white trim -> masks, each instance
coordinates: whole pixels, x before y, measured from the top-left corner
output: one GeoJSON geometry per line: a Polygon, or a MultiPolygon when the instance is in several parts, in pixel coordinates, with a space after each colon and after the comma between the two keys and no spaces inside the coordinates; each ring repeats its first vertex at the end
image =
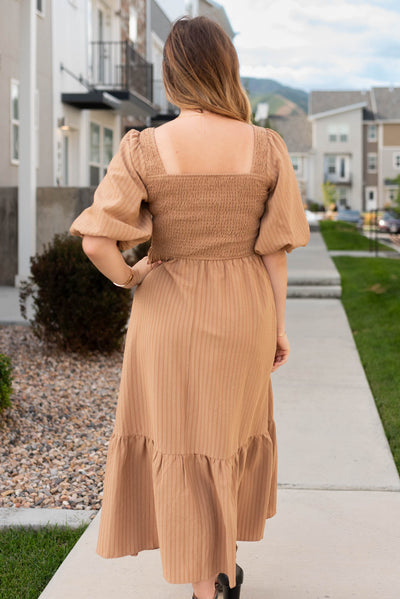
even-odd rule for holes
{"type": "Polygon", "coordinates": [[[368,124],[374,124],[372,123],[381,124],[400,124],[400,119],[374,119],[373,121],[371,120],[364,120],[363,123],[368,124]]]}
{"type": "Polygon", "coordinates": [[[313,120],[347,112],[362,108],[367,106],[367,102],[361,102],[355,104],[322,112],[313,114],[308,116],[308,120],[313,120]]]}

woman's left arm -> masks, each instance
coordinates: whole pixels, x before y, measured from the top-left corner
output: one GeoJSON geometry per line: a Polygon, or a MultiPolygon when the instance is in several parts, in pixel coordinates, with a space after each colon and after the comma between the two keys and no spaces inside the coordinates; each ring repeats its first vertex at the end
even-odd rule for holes
{"type": "Polygon", "coordinates": [[[121,285],[127,281],[132,270],[136,271],[139,278],[139,285],[148,273],[155,267],[161,264],[161,261],[152,264],[148,264],[148,257],[146,256],[132,267],[127,264],[118,248],[115,240],[105,237],[84,235],[82,241],[82,249],[89,259],[103,275],[110,279],[111,281],[121,285]]]}

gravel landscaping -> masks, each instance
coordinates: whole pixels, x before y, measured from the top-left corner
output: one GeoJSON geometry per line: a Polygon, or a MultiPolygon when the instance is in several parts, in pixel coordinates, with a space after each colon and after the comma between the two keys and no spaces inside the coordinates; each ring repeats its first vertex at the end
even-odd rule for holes
{"type": "Polygon", "coordinates": [[[0,325],[0,352],[10,357],[13,369],[13,392],[11,396],[12,406],[0,413],[0,507],[17,507],[100,510],[101,505],[103,480],[109,439],[113,428],[123,356],[122,350],[108,355],[97,353],[85,357],[48,348],[45,343],[35,338],[28,326],[20,325],[0,325]]]}

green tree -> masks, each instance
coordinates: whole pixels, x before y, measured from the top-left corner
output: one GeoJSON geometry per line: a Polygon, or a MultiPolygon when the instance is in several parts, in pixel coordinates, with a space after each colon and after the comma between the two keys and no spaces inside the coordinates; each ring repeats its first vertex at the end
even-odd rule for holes
{"type": "Polygon", "coordinates": [[[330,209],[332,204],[336,204],[338,200],[337,191],[336,186],[329,181],[327,181],[322,185],[323,199],[323,203],[325,208],[330,209]]]}
{"type": "Polygon", "coordinates": [[[396,178],[392,180],[392,183],[394,183],[398,185],[397,195],[395,199],[394,198],[394,203],[393,210],[400,215],[400,173],[396,178]]]}

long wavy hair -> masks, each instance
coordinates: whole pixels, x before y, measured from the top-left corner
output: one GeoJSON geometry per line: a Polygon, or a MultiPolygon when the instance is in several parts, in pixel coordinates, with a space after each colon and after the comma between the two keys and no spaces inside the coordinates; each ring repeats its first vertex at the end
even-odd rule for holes
{"type": "Polygon", "coordinates": [[[193,17],[184,16],[174,22],[166,41],[163,52],[163,79],[167,97],[170,102],[181,108],[196,110],[205,110],[231,118],[250,123],[252,112],[250,101],[241,83],[239,72],[239,60],[231,39],[217,23],[204,16],[193,17]]]}

